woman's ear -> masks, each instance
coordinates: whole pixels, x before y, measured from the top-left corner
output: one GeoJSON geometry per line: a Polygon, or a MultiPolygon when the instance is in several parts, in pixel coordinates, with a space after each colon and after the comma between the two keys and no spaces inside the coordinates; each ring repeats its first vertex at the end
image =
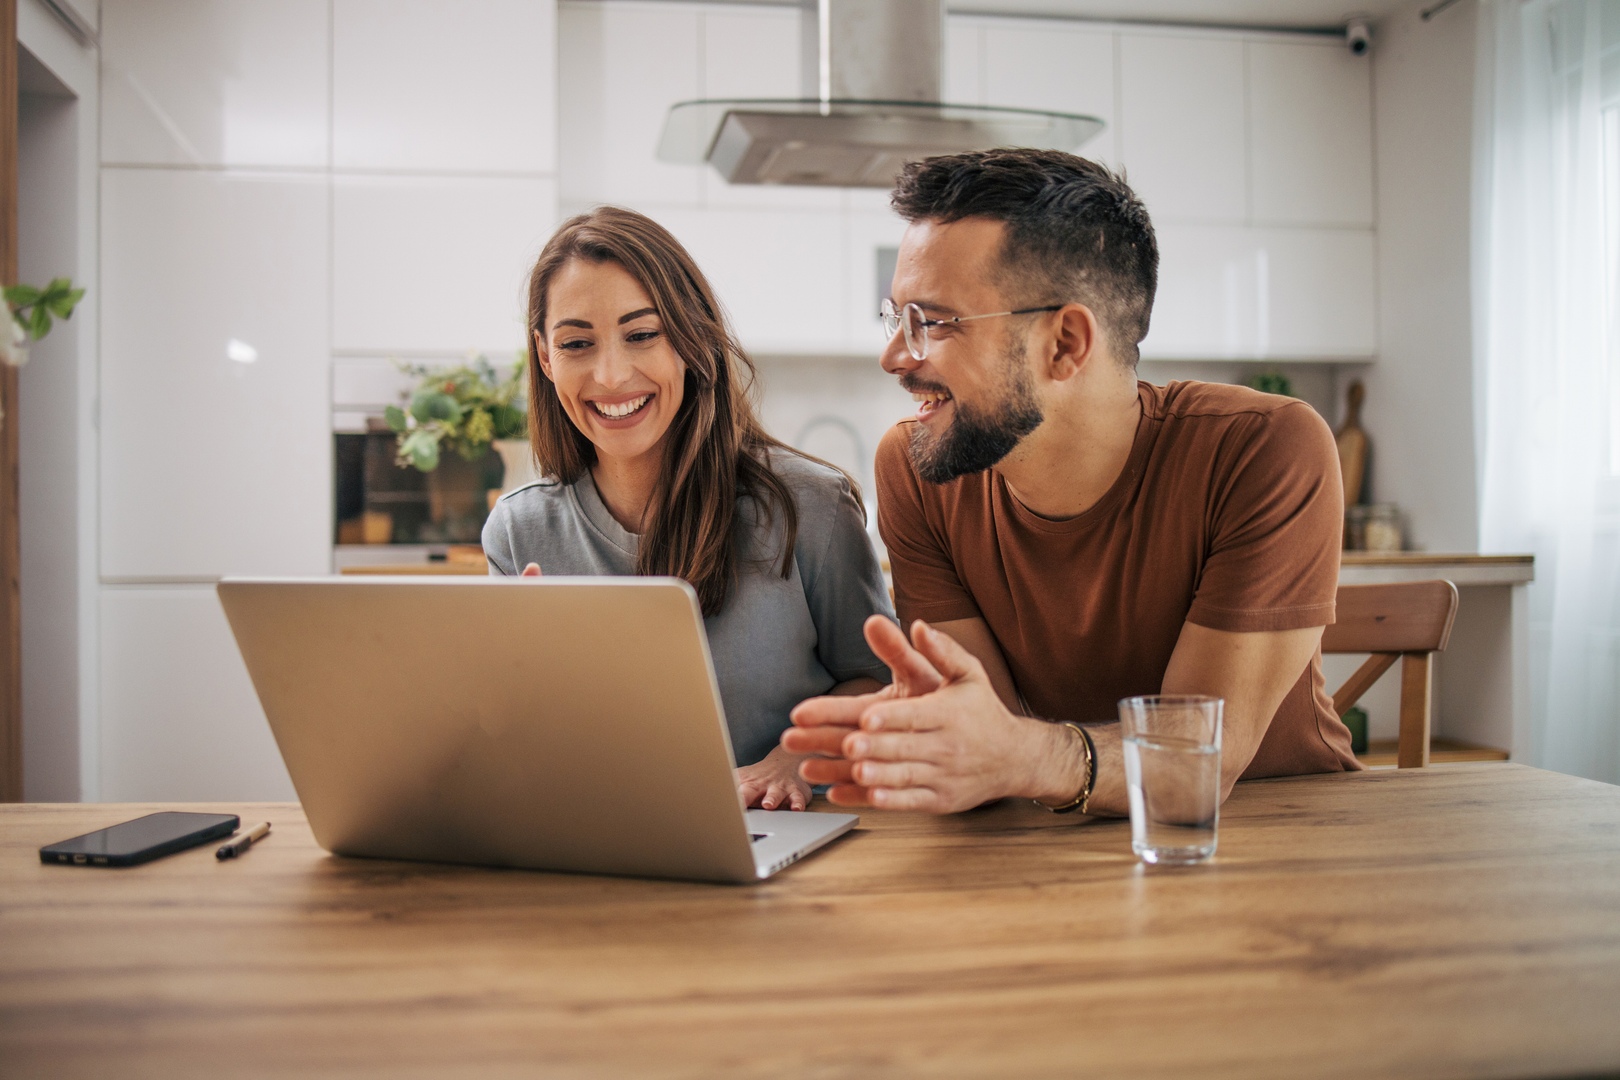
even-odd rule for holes
{"type": "Polygon", "coordinates": [[[539,330],[534,330],[533,335],[538,362],[546,378],[555,381],[552,371],[545,339],[539,330]]]}

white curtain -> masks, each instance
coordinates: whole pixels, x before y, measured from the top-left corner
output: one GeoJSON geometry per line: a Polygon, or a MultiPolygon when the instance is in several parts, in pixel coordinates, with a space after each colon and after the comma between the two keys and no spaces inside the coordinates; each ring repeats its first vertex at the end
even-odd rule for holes
{"type": "Polygon", "coordinates": [[[1482,551],[1534,551],[1537,579],[1530,589],[1534,764],[1620,784],[1620,341],[1620,0],[1481,0],[1477,72],[1474,284],[1476,421],[1482,551]]]}

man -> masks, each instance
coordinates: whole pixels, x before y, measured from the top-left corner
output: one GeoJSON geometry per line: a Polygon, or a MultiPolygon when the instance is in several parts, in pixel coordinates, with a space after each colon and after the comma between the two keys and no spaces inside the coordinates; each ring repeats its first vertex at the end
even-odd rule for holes
{"type": "Polygon", "coordinates": [[[1238,778],[1355,769],[1348,731],[1333,712],[1321,676],[1319,642],[1334,613],[1343,505],[1334,441],[1325,423],[1304,403],[1221,384],[1137,382],[1135,369],[1156,286],[1158,251],[1147,211],[1123,180],[1096,163],[1053,151],[993,150],[931,159],[906,167],[891,202],[907,222],[886,314],[894,332],[880,361],[921,403],[918,415],[888,432],[875,460],[879,523],[891,560],[902,631],[884,619],[867,622],[868,641],[895,673],[892,687],[861,697],[812,699],[796,708],[784,748],[819,755],[800,766],[805,780],[829,784],[833,803],[953,813],[1007,795],[1029,797],[1053,809],[1123,815],[1128,807],[1116,701],[1134,694],[1191,693],[1223,697],[1222,799],[1238,778]]]}

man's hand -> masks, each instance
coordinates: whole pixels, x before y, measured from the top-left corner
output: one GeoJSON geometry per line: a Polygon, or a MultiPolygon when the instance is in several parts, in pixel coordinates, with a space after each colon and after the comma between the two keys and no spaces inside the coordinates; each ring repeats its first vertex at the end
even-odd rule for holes
{"type": "Polygon", "coordinates": [[[804,762],[799,774],[813,783],[832,783],[828,798],[838,805],[953,812],[1012,794],[1063,801],[1073,797],[1082,781],[1077,756],[1065,749],[1068,730],[1012,714],[1002,702],[980,662],[950,638],[920,621],[913,623],[910,640],[889,620],[875,616],[864,625],[868,643],[893,672],[894,682],[882,691],[857,697],[810,699],[793,710],[793,728],[783,734],[782,746],[792,752],[824,755],[804,762]]]}
{"type": "Polygon", "coordinates": [[[799,767],[803,758],[778,746],[759,762],[735,770],[739,793],[747,807],[759,807],[766,810],[785,809],[801,811],[806,809],[812,796],[811,785],[799,777],[799,767]]]}

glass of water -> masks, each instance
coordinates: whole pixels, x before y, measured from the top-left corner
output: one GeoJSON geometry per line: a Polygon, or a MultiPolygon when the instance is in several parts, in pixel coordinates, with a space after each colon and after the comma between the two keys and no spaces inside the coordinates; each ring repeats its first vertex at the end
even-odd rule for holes
{"type": "Polygon", "coordinates": [[[1129,798],[1133,850],[1143,861],[1154,864],[1190,864],[1209,858],[1216,850],[1220,784],[1220,751],[1223,699],[1191,695],[1155,695],[1123,699],[1118,703],[1129,798]]]}

